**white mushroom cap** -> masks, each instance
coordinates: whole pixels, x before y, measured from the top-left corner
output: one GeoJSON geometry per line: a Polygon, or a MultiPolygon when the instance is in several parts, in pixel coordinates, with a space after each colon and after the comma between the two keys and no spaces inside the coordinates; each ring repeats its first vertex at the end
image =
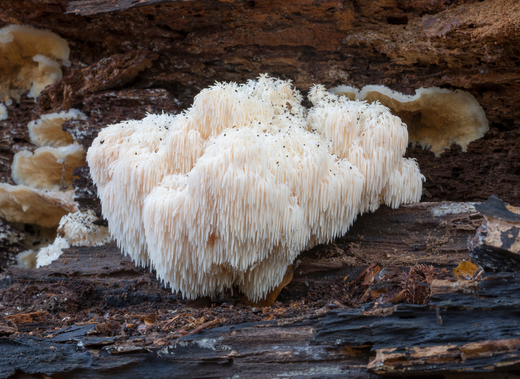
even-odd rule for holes
{"type": "Polygon", "coordinates": [[[73,200],[74,194],[73,190],[64,192],[58,191],[47,191],[34,189],[23,185],[12,186],[4,183],[0,183],[0,216],[10,222],[15,222],[32,224],[36,224],[45,227],[57,227],[62,216],[68,213],[77,211],[77,207],[73,200]]]}
{"type": "Polygon", "coordinates": [[[67,42],[51,31],[38,29],[30,26],[10,25],[0,29],[0,100],[6,100],[10,97],[18,98],[23,93],[29,90],[29,97],[37,97],[45,86],[56,82],[62,78],[61,66],[71,64],[68,60],[70,52],[67,42]]]}
{"type": "Polygon", "coordinates": [[[64,111],[57,113],[53,113],[42,115],[39,119],[29,122],[28,126],[30,141],[37,146],[62,147],[72,144],[74,141],[73,137],[67,132],[62,130],[62,124],[67,121],[73,119],[86,119],[86,115],[76,109],[71,109],[68,111],[64,111]]]}
{"type": "MultiPolygon", "coordinates": [[[[399,168],[407,141],[406,127],[383,106],[343,101],[321,89],[314,89],[316,105],[307,118],[300,94],[287,82],[263,76],[257,81],[249,81],[246,85],[218,84],[203,91],[196,97],[192,108],[177,116],[149,115],[144,119],[109,126],[100,132],[86,155],[111,233],[125,252],[140,264],[150,262],[159,277],[190,298],[215,294],[236,285],[252,301],[262,298],[281,282],[287,268],[301,251],[315,244],[327,242],[347,231],[362,210],[377,208],[380,202],[390,174],[399,168]],[[352,121],[352,117],[365,110],[367,114],[360,123],[352,121]],[[329,101],[338,103],[328,108],[329,101]],[[361,168],[350,161],[357,160],[361,168]]],[[[418,200],[420,195],[406,197],[407,201],[418,200]]]]}
{"type": "Polygon", "coordinates": [[[85,152],[83,146],[75,143],[67,146],[58,148],[48,147],[41,147],[32,152],[25,150],[16,153],[13,160],[12,169],[12,175],[13,181],[17,184],[22,184],[33,188],[42,189],[59,189],[63,184],[67,189],[71,187],[74,178],[73,173],[74,168],[85,164],[85,152]]]}

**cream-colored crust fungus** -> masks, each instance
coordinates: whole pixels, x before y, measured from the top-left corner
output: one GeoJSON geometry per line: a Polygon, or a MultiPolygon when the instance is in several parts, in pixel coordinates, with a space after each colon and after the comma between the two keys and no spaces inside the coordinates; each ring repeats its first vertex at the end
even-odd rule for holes
{"type": "Polygon", "coordinates": [[[74,191],[63,192],[59,191],[37,190],[24,185],[13,186],[5,183],[0,183],[0,216],[10,222],[34,224],[49,228],[58,226],[61,217],[68,213],[77,211],[76,205],[73,199],[74,195],[74,191]]]}
{"type": "Polygon", "coordinates": [[[287,268],[300,252],[318,243],[328,242],[347,231],[359,213],[369,209],[374,211],[381,202],[396,207],[402,202],[418,201],[421,194],[422,177],[415,162],[402,158],[408,139],[406,127],[383,106],[354,102],[329,94],[320,86],[312,89],[310,98],[315,105],[307,117],[300,93],[288,82],[263,76],[244,85],[218,84],[199,93],[191,108],[179,115],[150,115],[139,121],[132,120],[109,126],[100,132],[86,155],[111,233],[124,251],[140,264],[151,264],[159,277],[169,283],[173,291],[181,290],[186,297],[208,296],[236,286],[252,301],[262,299],[282,281],[287,268]]]}
{"type": "Polygon", "coordinates": [[[41,249],[37,255],[35,265],[38,268],[50,264],[62,254],[62,250],[74,246],[100,246],[112,240],[106,227],[92,224],[97,218],[92,210],[85,212],[78,212],[65,215],[61,218],[57,232],[57,237],[52,244],[41,249]]]}
{"type": "Polygon", "coordinates": [[[32,152],[25,150],[16,153],[13,160],[12,169],[12,178],[15,183],[29,186],[33,188],[42,189],[54,189],[56,190],[70,188],[74,179],[73,172],[74,168],[81,166],[85,164],[85,151],[82,145],[75,143],[67,146],[58,148],[48,147],[41,147],[32,152]]]}
{"type": "Polygon", "coordinates": [[[11,97],[18,100],[21,95],[29,91],[28,97],[37,98],[45,86],[56,82],[62,78],[61,66],[71,64],[68,60],[70,51],[66,41],[51,31],[37,29],[31,26],[11,25],[0,29],[0,101],[7,101],[11,97]]]}
{"type": "Polygon", "coordinates": [[[408,127],[409,142],[431,150],[437,157],[453,143],[458,144],[465,153],[469,143],[484,136],[489,129],[488,122],[485,113],[473,96],[467,92],[459,90],[453,91],[435,87],[418,89],[414,96],[402,94],[391,90],[385,86],[375,85],[364,86],[361,91],[349,86],[341,86],[333,88],[330,92],[339,96],[343,95],[351,99],[363,100],[371,103],[377,101],[391,109],[392,113],[400,117],[408,127]]]}
{"type": "Polygon", "coordinates": [[[77,119],[83,120],[87,118],[82,112],[76,109],[71,109],[65,113],[65,111],[43,115],[39,119],[29,122],[28,127],[31,142],[37,146],[62,147],[68,146],[74,142],[72,135],[62,129],[62,124],[67,121],[77,119]]]}

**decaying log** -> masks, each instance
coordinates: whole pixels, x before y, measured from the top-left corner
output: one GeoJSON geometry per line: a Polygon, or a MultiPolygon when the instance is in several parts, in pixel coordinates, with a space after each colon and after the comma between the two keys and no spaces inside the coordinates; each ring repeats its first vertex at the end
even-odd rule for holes
{"type": "Polygon", "coordinates": [[[493,372],[497,366],[509,372],[518,366],[518,318],[520,301],[514,295],[520,285],[518,274],[487,274],[480,280],[455,279],[451,273],[454,266],[469,257],[466,243],[483,219],[472,203],[419,203],[393,210],[384,207],[373,213],[363,215],[347,235],[328,245],[319,246],[301,255],[292,282],[283,289],[278,303],[272,307],[256,308],[239,304],[237,296],[213,300],[213,308],[189,310],[181,296],[162,286],[147,269],[136,267],[113,243],[97,248],[70,248],[52,264],[37,270],[11,268],[3,277],[0,293],[4,323],[0,332],[8,336],[0,340],[0,377],[8,377],[16,372],[30,374],[43,373],[54,378],[127,376],[132,377],[231,377],[246,372],[248,377],[267,378],[279,376],[336,378],[348,376],[369,378],[375,375],[428,374],[461,371],[493,372]],[[419,264],[436,266],[438,278],[431,282],[430,301],[410,305],[404,296],[388,302],[379,295],[383,287],[391,290],[402,282],[378,280],[370,276],[371,267],[387,267],[382,271],[398,273],[397,279],[410,277],[407,267],[419,264]],[[177,323],[183,319],[198,320],[193,326],[177,323]],[[359,294],[358,308],[349,308],[344,304],[354,304],[359,294]]]}
{"type": "Polygon", "coordinates": [[[56,111],[67,110],[83,103],[85,97],[98,92],[121,87],[136,78],[139,72],[151,67],[151,62],[158,58],[158,54],[153,54],[147,51],[136,51],[123,54],[114,55],[108,58],[102,59],[98,62],[84,69],[73,70],[73,72],[58,82],[45,88],[38,98],[38,102],[40,107],[44,112],[50,110],[56,111]]]}
{"type": "Polygon", "coordinates": [[[44,373],[55,378],[63,378],[72,373],[77,376],[102,378],[120,375],[162,378],[201,377],[230,377],[243,373],[258,378],[268,378],[280,376],[297,377],[371,377],[364,369],[379,375],[492,372],[496,369],[505,370],[517,370],[520,364],[519,320],[520,302],[514,295],[520,288],[519,274],[493,274],[484,277],[474,295],[448,293],[435,295],[428,306],[369,304],[361,309],[332,311],[311,317],[235,325],[217,328],[184,337],[166,346],[155,346],[144,338],[121,338],[88,336],[95,326],[70,327],[56,332],[48,338],[14,337],[2,339],[0,377],[6,377],[18,371],[29,373],[44,373]]]}
{"type": "Polygon", "coordinates": [[[176,1],[193,1],[191,0],[115,0],[87,0],[85,1],[70,1],[70,5],[67,9],[67,13],[75,14],[84,16],[88,16],[105,13],[123,11],[136,7],[140,7],[170,3],[176,1]]]}
{"type": "Polygon", "coordinates": [[[468,241],[470,252],[470,256],[473,260],[487,269],[495,271],[520,271],[520,209],[507,205],[495,196],[491,196],[485,203],[476,205],[476,209],[483,215],[485,219],[482,225],[477,231],[476,235],[468,241]]]}

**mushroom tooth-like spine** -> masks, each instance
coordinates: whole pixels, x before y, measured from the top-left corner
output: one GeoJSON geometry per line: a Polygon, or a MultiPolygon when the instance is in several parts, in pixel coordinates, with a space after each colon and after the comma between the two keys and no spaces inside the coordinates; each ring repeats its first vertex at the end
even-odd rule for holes
{"type": "Polygon", "coordinates": [[[406,149],[408,139],[408,135],[406,127],[397,116],[393,116],[388,109],[377,102],[371,105],[326,92],[323,86],[316,86],[311,89],[309,97],[315,106],[309,113],[309,122],[324,138],[333,141],[332,151],[339,156],[345,158],[360,170],[365,178],[365,183],[362,197],[363,201],[360,212],[374,211],[380,206],[380,195],[391,175],[398,166],[406,149]]]}
{"type": "Polygon", "coordinates": [[[382,200],[388,207],[396,208],[403,204],[413,202],[420,198],[422,194],[422,184],[425,180],[425,178],[420,172],[419,167],[415,159],[403,158],[398,166],[392,173],[385,187],[382,192],[382,200]]]}

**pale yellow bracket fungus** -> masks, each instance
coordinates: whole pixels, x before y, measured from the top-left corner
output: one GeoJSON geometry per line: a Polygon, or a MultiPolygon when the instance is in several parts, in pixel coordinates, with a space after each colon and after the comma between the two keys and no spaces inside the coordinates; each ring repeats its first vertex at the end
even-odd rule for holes
{"type": "Polygon", "coordinates": [[[34,224],[50,228],[58,226],[61,217],[71,212],[78,211],[73,199],[74,191],[71,187],[74,168],[83,165],[85,161],[85,152],[83,147],[75,142],[70,134],[60,129],[63,122],[70,119],[85,118],[84,114],[77,110],[71,109],[70,111],[45,115],[38,120],[29,123],[29,133],[33,142],[41,147],[32,152],[28,151],[21,151],[15,154],[12,166],[12,177],[17,186],[13,186],[6,184],[0,184],[0,216],[11,222],[34,224]]]}
{"type": "Polygon", "coordinates": [[[32,121],[28,124],[29,135],[32,143],[38,146],[63,147],[73,144],[74,140],[70,133],[62,130],[62,124],[67,121],[77,119],[83,120],[87,117],[80,111],[75,109],[71,109],[66,112],[52,113],[40,116],[40,119],[32,121]]]}
{"type": "Polygon", "coordinates": [[[354,101],[359,98],[359,90],[353,87],[344,85],[341,85],[336,87],[329,89],[329,92],[335,95],[340,96],[344,96],[348,98],[350,100],[354,101]]]}
{"type": "Polygon", "coordinates": [[[329,90],[333,94],[346,96],[350,99],[364,100],[371,103],[377,101],[389,108],[393,114],[399,116],[408,127],[409,140],[412,144],[421,146],[425,148],[429,147],[437,157],[453,143],[458,144],[465,153],[469,143],[484,136],[489,129],[488,121],[484,111],[472,95],[464,91],[459,90],[453,91],[435,87],[418,89],[414,96],[402,94],[391,90],[385,86],[369,85],[359,91],[352,87],[340,86],[329,90]]]}
{"type": "Polygon", "coordinates": [[[75,143],[67,146],[58,148],[48,147],[41,147],[32,152],[26,150],[16,153],[13,160],[12,169],[12,178],[15,183],[25,185],[38,189],[52,189],[56,190],[70,188],[74,179],[73,172],[74,168],[81,166],[85,164],[85,151],[82,145],[75,143]]]}
{"type": "Polygon", "coordinates": [[[62,250],[74,246],[100,246],[112,240],[107,227],[92,224],[97,218],[92,210],[85,212],[77,212],[63,216],[60,221],[57,233],[58,235],[53,244],[41,249],[38,253],[36,263],[36,268],[42,267],[51,263],[55,260],[62,254],[62,250]]]}
{"type": "Polygon", "coordinates": [[[29,92],[28,97],[37,98],[44,87],[61,79],[62,75],[61,66],[71,64],[68,60],[70,51],[66,41],[51,31],[37,29],[31,26],[11,25],[0,29],[0,100],[6,101],[11,97],[18,100],[22,94],[29,92]]]}
{"type": "Polygon", "coordinates": [[[68,213],[77,211],[77,207],[73,200],[74,191],[60,192],[62,191],[47,191],[34,189],[23,185],[14,186],[4,183],[0,183],[0,216],[10,222],[15,222],[32,224],[36,224],[45,227],[55,227],[59,224],[61,217],[68,213]]]}
{"type": "Polygon", "coordinates": [[[139,121],[132,120],[109,126],[100,132],[86,155],[109,228],[122,250],[140,264],[151,263],[159,278],[169,283],[173,291],[181,290],[186,297],[210,296],[236,285],[252,302],[262,299],[282,281],[288,267],[300,252],[318,243],[328,242],[347,231],[359,213],[367,209],[375,209],[382,201],[396,207],[399,201],[418,201],[421,193],[422,178],[414,161],[402,160],[408,138],[406,127],[384,107],[348,101],[327,93],[321,86],[313,89],[311,99],[316,105],[307,118],[300,93],[288,82],[263,76],[245,84],[217,84],[196,96],[193,106],[178,116],[150,115],[139,121]],[[401,184],[389,179],[396,172],[405,178],[401,184]],[[414,188],[403,188],[407,180],[414,188]],[[365,109],[368,115],[356,120],[365,109]],[[320,122],[319,113],[328,119],[320,122]],[[327,114],[339,114],[340,120],[327,114]]]}

